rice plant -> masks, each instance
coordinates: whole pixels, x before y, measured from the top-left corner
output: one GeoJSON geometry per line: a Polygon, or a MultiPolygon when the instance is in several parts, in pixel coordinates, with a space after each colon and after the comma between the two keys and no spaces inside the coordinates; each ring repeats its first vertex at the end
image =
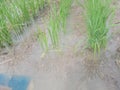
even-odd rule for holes
{"type": "Polygon", "coordinates": [[[65,27],[67,22],[67,18],[69,14],[70,9],[72,4],[72,0],[60,0],[60,2],[58,6],[57,7],[56,3],[51,6],[51,11],[50,15],[49,19],[50,17],[49,22],[48,30],[52,43],[53,47],[56,47],[54,48],[58,47],[59,43],[59,35],[60,31],[65,32],[65,27]]]}
{"type": "Polygon", "coordinates": [[[57,9],[56,5],[53,5],[52,8],[50,15],[49,23],[48,32],[50,36],[53,47],[59,46],[58,45],[59,41],[59,35],[58,37],[59,33],[59,29],[60,27],[59,26],[60,22],[59,24],[59,19],[57,11],[57,9]]]}
{"type": "Polygon", "coordinates": [[[108,33],[110,29],[110,22],[112,18],[110,17],[113,13],[113,9],[111,7],[112,0],[84,0],[84,1],[85,17],[87,29],[88,37],[88,43],[90,47],[91,48],[92,48],[95,53],[100,52],[101,49],[105,48],[108,40],[108,33]]]}
{"type": "Polygon", "coordinates": [[[43,32],[39,27],[38,30],[37,35],[36,35],[39,42],[43,50],[46,52],[48,51],[48,38],[45,32],[43,32]]]}
{"type": "Polygon", "coordinates": [[[4,47],[7,45],[5,44],[11,45],[12,43],[12,42],[11,38],[10,33],[7,29],[7,24],[5,20],[6,20],[6,19],[5,15],[4,17],[5,11],[4,12],[5,8],[3,5],[4,5],[4,2],[1,2],[0,9],[0,47],[4,47]]]}
{"type": "Polygon", "coordinates": [[[40,9],[42,9],[44,6],[46,1],[44,0],[1,0],[0,3],[0,47],[4,47],[6,45],[4,44],[12,45],[13,41],[12,40],[12,35],[18,35],[22,33],[23,31],[24,26],[29,24],[30,23],[33,18],[34,20],[35,14],[36,16],[40,9]]]}
{"type": "Polygon", "coordinates": [[[60,5],[59,8],[60,6],[59,13],[59,17],[60,23],[62,28],[61,28],[63,32],[66,32],[65,28],[66,29],[67,20],[68,14],[69,16],[71,6],[72,4],[72,0],[62,0],[60,1],[60,5]]]}

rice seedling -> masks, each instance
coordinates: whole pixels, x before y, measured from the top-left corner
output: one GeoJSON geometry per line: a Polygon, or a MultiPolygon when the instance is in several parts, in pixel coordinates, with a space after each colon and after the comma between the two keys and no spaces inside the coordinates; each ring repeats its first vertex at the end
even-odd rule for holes
{"type": "Polygon", "coordinates": [[[5,11],[4,12],[5,8],[3,7],[4,3],[3,1],[0,6],[0,47],[5,47],[7,45],[5,44],[11,45],[12,42],[10,36],[11,38],[10,33],[7,29],[7,25],[5,21],[5,19],[6,19],[4,15],[5,11]]]}
{"type": "Polygon", "coordinates": [[[62,29],[62,32],[65,32],[65,27],[67,22],[67,18],[69,14],[70,8],[72,4],[72,0],[60,0],[60,3],[58,7],[56,4],[56,3],[51,6],[51,11],[50,15],[48,31],[52,42],[53,47],[55,48],[59,46],[59,34],[62,29]]]}
{"type": "Polygon", "coordinates": [[[39,41],[42,48],[46,53],[48,50],[48,38],[45,32],[44,32],[39,28],[38,27],[37,37],[38,41],[39,41]]]}
{"type": "Polygon", "coordinates": [[[48,42],[48,38],[46,32],[42,31],[39,27],[38,30],[36,34],[38,40],[43,50],[43,53],[41,54],[41,58],[44,58],[46,54],[48,51],[49,47],[48,42]]]}
{"type": "Polygon", "coordinates": [[[112,0],[84,0],[84,1],[85,17],[87,29],[88,37],[88,45],[91,46],[89,47],[93,49],[94,53],[96,53],[100,52],[101,49],[105,48],[107,43],[108,37],[108,33],[110,29],[110,22],[112,18],[109,16],[113,15],[113,9],[111,7],[112,0]]]}
{"type": "Polygon", "coordinates": [[[59,35],[59,30],[60,26],[59,28],[59,22],[57,10],[56,5],[53,5],[52,10],[51,14],[50,12],[50,16],[49,23],[48,32],[50,36],[53,47],[55,47],[59,45],[59,38],[58,33],[59,35]]]}
{"type": "Polygon", "coordinates": [[[32,0],[28,0],[30,10],[32,11],[30,12],[33,12],[32,16],[34,17],[38,12],[41,8],[42,10],[44,6],[47,1],[48,0],[35,0],[37,1],[32,0]],[[31,8],[31,6],[32,6],[32,7],[31,8]]]}
{"type": "Polygon", "coordinates": [[[60,1],[60,5],[59,8],[60,6],[59,13],[59,18],[60,22],[63,32],[66,32],[65,28],[66,29],[67,18],[69,14],[72,3],[72,0],[62,0],[60,1]]]}

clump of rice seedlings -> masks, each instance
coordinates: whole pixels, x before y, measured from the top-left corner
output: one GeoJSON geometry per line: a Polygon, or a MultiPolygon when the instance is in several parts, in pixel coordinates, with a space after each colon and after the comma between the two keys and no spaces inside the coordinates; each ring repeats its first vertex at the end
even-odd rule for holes
{"type": "Polygon", "coordinates": [[[4,12],[5,9],[3,5],[4,5],[2,1],[1,3],[0,10],[0,47],[5,47],[7,44],[10,45],[12,44],[11,36],[9,31],[7,29],[7,25],[5,21],[5,19],[6,19],[4,15],[5,11],[4,12]]]}
{"type": "Polygon", "coordinates": [[[60,6],[59,13],[59,17],[61,25],[63,32],[67,32],[65,30],[66,28],[67,18],[69,14],[72,3],[72,0],[62,0],[60,1],[60,5],[59,8],[60,6]]]}
{"type": "Polygon", "coordinates": [[[67,18],[69,14],[70,9],[72,4],[72,0],[60,0],[59,6],[58,6],[55,4],[54,3],[51,7],[51,11],[50,15],[48,31],[52,42],[53,47],[55,48],[59,46],[59,34],[62,28],[62,32],[65,32],[65,27],[67,22],[67,18]]]}
{"type": "Polygon", "coordinates": [[[59,33],[59,29],[60,27],[59,26],[60,22],[59,24],[59,19],[57,11],[56,5],[53,5],[52,8],[50,15],[49,23],[48,32],[50,36],[53,47],[57,47],[59,44],[59,35],[58,37],[59,33]]]}
{"type": "Polygon", "coordinates": [[[4,0],[0,1],[0,47],[4,47],[5,46],[4,44],[12,45],[13,41],[12,40],[12,35],[17,35],[17,36],[21,34],[23,32],[24,26],[28,25],[35,16],[39,11],[41,9],[44,7],[46,1],[44,0],[4,0]]]}
{"type": "Polygon", "coordinates": [[[33,17],[36,16],[36,15],[40,9],[43,9],[45,4],[47,1],[48,0],[28,0],[28,4],[30,9],[30,12],[34,12],[32,14],[33,17]]]}
{"type": "Polygon", "coordinates": [[[0,47],[3,48],[7,46],[12,45],[12,42],[10,32],[7,30],[6,25],[4,22],[0,21],[1,26],[0,24],[1,29],[0,27],[1,31],[0,32],[0,47]]]}
{"type": "Polygon", "coordinates": [[[111,7],[112,0],[84,0],[85,5],[84,3],[85,14],[86,12],[85,17],[86,22],[88,37],[88,43],[90,47],[91,48],[93,49],[95,53],[100,52],[101,49],[105,48],[107,43],[108,37],[108,33],[110,29],[109,24],[110,24],[109,21],[111,21],[112,18],[110,17],[113,13],[113,9],[111,7]]]}

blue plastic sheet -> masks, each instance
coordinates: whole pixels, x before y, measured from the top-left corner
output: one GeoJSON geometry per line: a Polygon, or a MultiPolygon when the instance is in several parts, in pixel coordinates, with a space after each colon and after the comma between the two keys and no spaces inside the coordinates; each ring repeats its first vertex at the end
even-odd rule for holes
{"type": "Polygon", "coordinates": [[[14,76],[10,77],[6,75],[2,74],[0,74],[0,85],[5,86],[12,88],[12,90],[27,90],[28,86],[30,82],[30,78],[25,76],[14,76]]]}

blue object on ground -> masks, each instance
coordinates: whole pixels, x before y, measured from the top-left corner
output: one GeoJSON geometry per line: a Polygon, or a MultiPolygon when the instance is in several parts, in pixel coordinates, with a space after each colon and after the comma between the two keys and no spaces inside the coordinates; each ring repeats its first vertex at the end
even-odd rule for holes
{"type": "Polygon", "coordinates": [[[8,86],[9,87],[13,89],[11,90],[27,90],[30,80],[30,78],[29,77],[21,76],[12,76],[12,78],[10,78],[6,75],[2,74],[0,74],[0,85],[4,86],[8,86]]]}
{"type": "Polygon", "coordinates": [[[0,85],[5,86],[7,86],[10,79],[7,75],[1,74],[0,75],[0,85]]]}
{"type": "Polygon", "coordinates": [[[13,76],[9,82],[9,87],[13,89],[11,90],[27,90],[28,85],[29,85],[30,80],[31,79],[23,76],[13,76]]]}

